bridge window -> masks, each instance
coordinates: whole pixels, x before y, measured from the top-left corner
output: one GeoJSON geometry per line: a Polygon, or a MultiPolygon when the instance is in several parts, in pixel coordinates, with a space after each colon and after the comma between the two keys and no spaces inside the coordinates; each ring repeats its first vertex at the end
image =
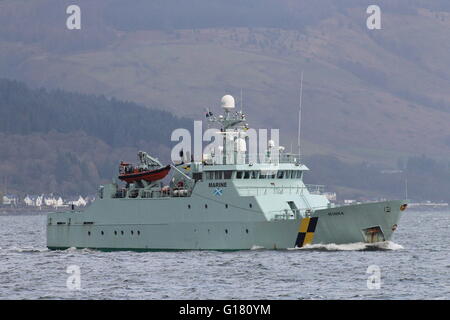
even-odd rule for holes
{"type": "Polygon", "coordinates": [[[285,172],[282,170],[281,170],[277,172],[277,178],[279,179],[283,179],[284,175],[285,172]]]}
{"type": "Polygon", "coordinates": [[[226,171],[224,171],[224,179],[231,179],[232,175],[232,171],[228,170],[226,171]]]}
{"type": "Polygon", "coordinates": [[[222,176],[223,172],[221,171],[215,171],[215,179],[218,180],[224,179],[223,178],[223,174],[222,176]]]}
{"type": "Polygon", "coordinates": [[[250,171],[245,171],[244,174],[244,179],[249,179],[250,177],[250,171]]]}
{"type": "Polygon", "coordinates": [[[290,178],[295,179],[301,179],[302,175],[302,171],[298,170],[294,170],[296,171],[292,171],[292,177],[290,178]]]}
{"type": "Polygon", "coordinates": [[[275,172],[271,170],[263,170],[265,171],[261,171],[260,175],[260,179],[274,179],[276,176],[275,172]]]}
{"type": "Polygon", "coordinates": [[[242,171],[237,171],[236,174],[236,179],[242,179],[243,173],[242,171]]]}
{"type": "Polygon", "coordinates": [[[253,179],[257,179],[258,173],[257,171],[251,171],[251,178],[253,179]]]}
{"type": "Polygon", "coordinates": [[[206,179],[211,180],[215,179],[214,178],[214,173],[213,171],[210,171],[206,172],[206,179]]]}
{"type": "Polygon", "coordinates": [[[193,174],[193,179],[196,181],[202,180],[202,173],[200,172],[196,172],[194,173],[193,174]]]}

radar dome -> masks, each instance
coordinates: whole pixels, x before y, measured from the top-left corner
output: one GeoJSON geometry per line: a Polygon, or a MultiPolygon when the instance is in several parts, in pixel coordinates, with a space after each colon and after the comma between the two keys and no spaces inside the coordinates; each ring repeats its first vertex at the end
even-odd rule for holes
{"type": "Polygon", "coordinates": [[[221,102],[222,108],[226,110],[230,110],[235,108],[235,101],[232,95],[226,95],[222,97],[221,102]]]}

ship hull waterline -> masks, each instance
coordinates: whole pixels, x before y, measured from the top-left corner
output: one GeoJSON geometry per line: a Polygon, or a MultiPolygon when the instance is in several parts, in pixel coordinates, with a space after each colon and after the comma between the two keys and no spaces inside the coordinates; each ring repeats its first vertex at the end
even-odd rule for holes
{"type": "MultiPolygon", "coordinates": [[[[288,249],[318,244],[343,244],[363,242],[370,243],[391,240],[406,204],[405,200],[395,200],[382,202],[359,204],[316,210],[308,217],[304,218],[268,221],[263,219],[231,219],[220,221],[209,219],[200,213],[196,215],[191,212],[181,212],[176,216],[163,213],[156,222],[144,204],[124,218],[111,219],[115,211],[120,209],[120,205],[110,207],[109,218],[89,219],[89,213],[83,218],[83,213],[69,211],[62,215],[58,212],[58,221],[53,221],[50,214],[47,223],[47,247],[51,250],[64,250],[70,248],[86,248],[104,251],[126,250],[131,251],[214,250],[246,250],[258,248],[271,249],[288,249]]],[[[87,214],[91,210],[99,210],[94,207],[86,210],[87,214]]]]}

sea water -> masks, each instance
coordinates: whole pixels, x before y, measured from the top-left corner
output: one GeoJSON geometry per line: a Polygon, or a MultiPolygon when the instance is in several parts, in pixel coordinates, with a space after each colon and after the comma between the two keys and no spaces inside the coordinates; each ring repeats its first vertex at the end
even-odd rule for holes
{"type": "Polygon", "coordinates": [[[372,244],[359,243],[340,245],[333,244],[308,246],[302,249],[284,250],[266,250],[255,246],[253,250],[230,252],[206,251],[156,252],[103,252],[86,249],[71,249],[59,251],[46,250],[45,224],[47,219],[44,214],[14,215],[0,215],[0,299],[450,299],[450,211],[424,212],[407,210],[402,218],[391,242],[372,244]]]}

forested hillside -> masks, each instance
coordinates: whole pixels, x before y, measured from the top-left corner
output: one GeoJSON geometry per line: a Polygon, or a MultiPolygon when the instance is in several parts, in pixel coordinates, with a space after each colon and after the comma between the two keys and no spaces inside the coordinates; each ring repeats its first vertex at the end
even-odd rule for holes
{"type": "MultiPolygon", "coordinates": [[[[59,90],[31,89],[22,83],[3,79],[0,84],[0,190],[22,194],[29,193],[89,194],[95,192],[98,184],[109,181],[117,175],[118,163],[122,160],[135,162],[138,149],[145,150],[167,163],[171,146],[170,135],[174,128],[191,128],[192,121],[174,116],[167,112],[143,107],[131,102],[125,102],[100,96],[75,93],[59,90]]],[[[305,163],[311,170],[305,177],[306,183],[325,184],[328,191],[338,191],[338,199],[348,198],[361,199],[400,198],[405,196],[405,183],[408,179],[409,196],[418,200],[450,200],[450,162],[434,160],[423,155],[399,158],[395,167],[386,168],[366,161],[347,163],[332,155],[314,155],[305,157],[305,163]]]]}
{"type": "Polygon", "coordinates": [[[60,90],[30,89],[23,83],[2,79],[0,83],[0,145],[1,149],[0,174],[2,189],[24,193],[53,192],[66,194],[94,192],[99,182],[112,179],[116,175],[119,160],[136,161],[136,151],[142,149],[168,162],[170,136],[173,129],[182,127],[189,128],[191,122],[160,110],[146,108],[130,102],[125,102],[100,96],[73,93],[60,90]]]}
{"type": "Polygon", "coordinates": [[[425,200],[450,202],[450,161],[437,161],[423,155],[406,157],[399,160],[396,167],[387,169],[382,166],[365,161],[354,163],[346,163],[331,155],[315,155],[307,157],[305,161],[311,171],[306,174],[305,179],[306,183],[319,184],[325,184],[328,191],[336,191],[340,200],[345,199],[374,200],[382,198],[393,199],[403,199],[407,197],[416,201],[425,201],[425,200]]]}
{"type": "Polygon", "coordinates": [[[446,0],[377,0],[381,10],[382,29],[370,31],[366,25],[368,3],[357,0],[227,0],[160,1],[76,0],[82,13],[81,30],[67,30],[67,6],[74,4],[72,0],[0,0],[0,77],[20,80],[35,88],[56,88],[128,100],[195,119],[200,108],[216,106],[221,96],[228,93],[238,97],[243,90],[244,106],[254,127],[281,128],[281,141],[286,145],[295,144],[300,73],[304,71],[303,137],[304,154],[335,154],[338,159],[348,162],[368,161],[393,167],[400,157],[425,155],[442,162],[450,157],[450,75],[448,66],[450,62],[450,2],[446,0]]]}
{"type": "Polygon", "coordinates": [[[91,192],[100,181],[108,180],[116,174],[118,160],[134,160],[137,149],[144,149],[163,158],[169,153],[168,136],[173,127],[185,127],[183,120],[154,110],[170,111],[174,115],[197,119],[204,107],[211,107],[216,113],[221,95],[231,94],[238,98],[243,93],[243,106],[251,126],[257,128],[280,128],[281,145],[296,145],[299,101],[300,75],[304,71],[302,125],[302,153],[312,170],[306,177],[307,182],[325,184],[342,198],[373,197],[403,197],[407,178],[410,197],[415,199],[450,200],[450,68],[450,0],[379,0],[375,3],[353,0],[193,0],[188,2],[177,0],[95,0],[2,0],[0,4],[0,78],[15,79],[28,85],[7,81],[1,82],[0,135],[0,185],[10,191],[33,192],[61,191],[65,193],[91,192]],[[66,27],[67,7],[76,3],[81,8],[81,30],[70,30],[66,27]],[[377,4],[381,11],[381,30],[371,30],[366,25],[368,4],[377,4]],[[148,113],[136,104],[153,109],[148,113]]]}

